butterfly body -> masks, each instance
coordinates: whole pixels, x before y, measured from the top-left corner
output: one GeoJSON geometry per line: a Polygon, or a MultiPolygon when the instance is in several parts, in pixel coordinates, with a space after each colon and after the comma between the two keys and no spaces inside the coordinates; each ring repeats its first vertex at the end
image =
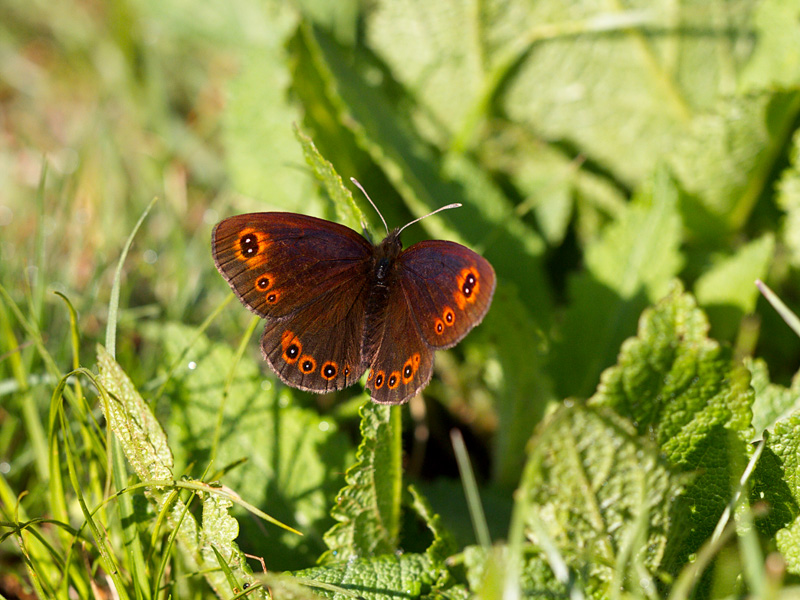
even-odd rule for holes
{"type": "Polygon", "coordinates": [[[267,321],[261,341],[262,352],[269,365],[287,385],[313,392],[328,392],[352,385],[370,368],[367,384],[374,402],[394,404],[405,402],[427,384],[432,374],[434,350],[453,346],[481,321],[491,302],[495,284],[494,270],[486,260],[460,244],[444,241],[423,241],[403,250],[398,229],[393,230],[381,243],[374,245],[356,232],[339,224],[298,214],[274,212],[233,216],[217,224],[212,236],[212,249],[216,266],[244,305],[267,321]]]}

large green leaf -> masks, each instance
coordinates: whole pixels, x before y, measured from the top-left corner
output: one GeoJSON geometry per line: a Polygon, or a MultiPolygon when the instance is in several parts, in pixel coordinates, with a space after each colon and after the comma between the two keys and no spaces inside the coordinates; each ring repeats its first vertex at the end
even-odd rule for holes
{"type": "Polygon", "coordinates": [[[330,562],[347,561],[355,558],[376,556],[396,552],[399,537],[402,479],[401,456],[401,429],[400,408],[367,402],[360,408],[362,440],[356,455],[356,464],[349,468],[345,477],[347,486],[339,492],[331,514],[339,522],[324,535],[328,550],[321,560],[330,562]]]}
{"type": "Polygon", "coordinates": [[[597,392],[590,400],[591,405],[609,406],[632,421],[640,435],[650,435],[674,469],[696,475],[682,497],[683,508],[673,516],[686,522],[670,539],[671,569],[675,568],[708,537],[732,495],[732,483],[740,476],[746,462],[746,445],[752,435],[750,426],[753,392],[749,385],[749,371],[732,361],[730,349],[707,337],[709,325],[705,316],[697,307],[694,299],[677,285],[670,294],[642,315],[637,336],[624,342],[616,365],[604,372],[597,392]]]}
{"type": "Polygon", "coordinates": [[[635,593],[644,588],[655,589],[674,521],[675,504],[686,478],[676,474],[660,455],[659,449],[649,440],[638,435],[635,428],[608,409],[584,406],[570,403],[547,418],[531,441],[529,457],[517,501],[528,508],[525,517],[527,537],[540,545],[553,544],[576,576],[583,578],[582,586],[597,598],[605,598],[624,589],[635,593]]]}

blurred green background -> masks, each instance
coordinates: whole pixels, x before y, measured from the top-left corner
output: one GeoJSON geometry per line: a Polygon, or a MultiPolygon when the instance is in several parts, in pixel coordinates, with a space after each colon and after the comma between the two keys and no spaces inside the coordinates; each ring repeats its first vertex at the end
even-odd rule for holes
{"type": "MultiPolygon", "coordinates": [[[[93,366],[96,343],[103,342],[112,278],[123,244],[150,200],[157,197],[124,265],[116,355],[168,429],[180,468],[198,477],[209,454],[202,424],[216,414],[218,390],[210,394],[183,365],[160,398],[153,394],[205,318],[231,293],[210,260],[210,229],[226,215],[259,210],[287,210],[336,219],[336,214],[306,162],[293,127],[307,134],[344,179],[357,177],[375,200],[391,228],[449,202],[464,204],[404,232],[405,245],[433,236],[465,243],[491,260],[499,282],[492,312],[457,349],[438,354],[435,379],[405,416],[407,467],[463,541],[473,536],[464,511],[448,504],[461,493],[448,435],[452,427],[462,428],[485,491],[494,534],[504,534],[526,442],[550,403],[591,396],[645,307],[660,299],[678,277],[710,317],[712,336],[733,346],[737,357],[763,357],[775,382],[789,383],[800,357],[798,339],[760,298],[752,281],[764,278],[790,306],[800,300],[800,178],[796,132],[800,110],[800,6],[795,2],[737,0],[711,3],[552,1],[257,1],[111,0],[107,2],[4,0],[0,5],[0,283],[42,334],[45,346],[64,373],[72,366],[68,311],[53,290],[66,295],[77,310],[82,365],[93,366]]],[[[254,459],[227,483],[276,517],[314,523],[318,535],[278,546],[258,528],[243,527],[243,537],[277,569],[306,567],[320,554],[330,506],[358,442],[355,408],[364,398],[359,387],[328,398],[284,390],[260,360],[256,341],[250,341],[243,370],[263,384],[264,405],[231,403],[222,456],[254,459]],[[312,508],[299,509],[297,482],[276,484],[266,476],[291,463],[276,438],[314,430],[308,443],[319,471],[310,488],[312,508]]],[[[54,382],[9,305],[0,312],[0,455],[10,496],[41,489],[47,480],[46,458],[37,447],[54,382]]],[[[224,380],[250,313],[230,303],[191,350],[224,380]]],[[[47,514],[43,500],[32,493],[26,501],[30,515],[47,514]]],[[[355,194],[379,238],[382,230],[374,212],[355,194]]]]}

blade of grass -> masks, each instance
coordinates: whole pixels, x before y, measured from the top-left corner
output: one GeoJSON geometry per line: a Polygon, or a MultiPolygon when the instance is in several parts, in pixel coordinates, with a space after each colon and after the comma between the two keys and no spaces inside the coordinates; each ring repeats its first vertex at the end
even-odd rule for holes
{"type": "Polygon", "coordinates": [[[488,550],[491,548],[491,538],[482,505],[475,477],[471,467],[466,447],[460,430],[454,428],[451,432],[451,442],[453,446],[461,478],[474,531],[479,545],[488,550]]]}
{"type": "Polygon", "coordinates": [[[800,338],[800,320],[780,299],[769,287],[760,280],[756,280],[755,283],[762,295],[767,299],[779,315],[800,338]]]}
{"type": "MultiPolygon", "coordinates": [[[[144,554],[135,524],[133,505],[129,496],[125,495],[120,498],[118,508],[120,521],[123,526],[123,534],[124,544],[128,557],[127,563],[135,583],[134,588],[139,598],[141,593],[150,589],[147,583],[144,554]]],[[[108,320],[106,331],[106,348],[111,357],[115,356],[116,331],[117,327],[122,270],[128,253],[137,232],[157,200],[154,197],[145,209],[131,232],[122,249],[115,273],[109,301],[108,320]]],[[[127,482],[127,464],[117,436],[110,435],[111,457],[111,473],[116,490],[124,488],[127,482]]]]}
{"type": "Polygon", "coordinates": [[[137,232],[157,200],[157,198],[153,198],[144,211],[135,225],[124,245],[116,268],[109,301],[108,318],[105,346],[111,356],[115,358],[115,341],[118,315],[122,268],[134,238],[137,232]]]}

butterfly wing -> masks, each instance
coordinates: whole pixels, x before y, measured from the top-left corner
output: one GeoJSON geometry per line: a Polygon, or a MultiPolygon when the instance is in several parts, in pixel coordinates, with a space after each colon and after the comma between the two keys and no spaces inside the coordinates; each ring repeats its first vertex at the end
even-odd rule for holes
{"type": "Polygon", "coordinates": [[[373,246],[353,230],[329,221],[291,213],[255,213],[231,217],[218,224],[213,232],[212,247],[216,266],[243,304],[268,321],[261,341],[262,353],[271,367],[286,384],[308,391],[324,392],[343,388],[355,382],[365,369],[361,365],[361,345],[368,290],[368,277],[373,246]]]}
{"type": "Polygon", "coordinates": [[[428,383],[432,374],[434,350],[452,347],[483,319],[490,306],[496,283],[495,272],[487,260],[462,245],[446,241],[429,240],[416,244],[401,253],[393,265],[394,275],[385,314],[381,322],[381,331],[370,346],[372,353],[371,370],[367,385],[375,402],[395,404],[406,401],[428,383]]]}
{"type": "Polygon", "coordinates": [[[404,291],[411,306],[421,335],[427,344],[437,349],[450,348],[465,337],[470,330],[480,323],[490,307],[496,283],[495,273],[490,263],[480,255],[457,243],[437,240],[419,242],[406,250],[398,257],[397,265],[405,275],[401,278],[404,291]]]}

